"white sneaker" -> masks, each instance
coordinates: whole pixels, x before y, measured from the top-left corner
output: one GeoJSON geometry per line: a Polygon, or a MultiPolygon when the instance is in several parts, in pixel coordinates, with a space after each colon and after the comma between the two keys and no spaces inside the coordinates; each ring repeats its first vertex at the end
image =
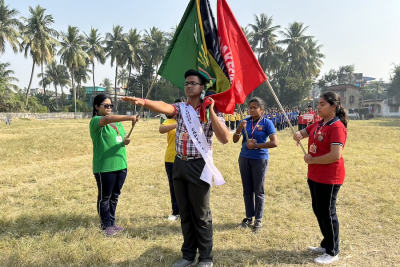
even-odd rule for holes
{"type": "Polygon", "coordinates": [[[326,249],[321,247],[314,247],[310,246],[306,249],[308,249],[308,251],[315,253],[326,253],[326,249]]]}
{"type": "Polygon", "coordinates": [[[315,259],[314,260],[315,263],[320,264],[326,264],[326,265],[330,264],[339,260],[339,256],[338,255],[334,256],[332,256],[328,254],[325,253],[319,257],[315,259]]]}
{"type": "Polygon", "coordinates": [[[180,215],[170,215],[168,218],[168,220],[172,222],[173,221],[179,220],[180,219],[180,215]]]}

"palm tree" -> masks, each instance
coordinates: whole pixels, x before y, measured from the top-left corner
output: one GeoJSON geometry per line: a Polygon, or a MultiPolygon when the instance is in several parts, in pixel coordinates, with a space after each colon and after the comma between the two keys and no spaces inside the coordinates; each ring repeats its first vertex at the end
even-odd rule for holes
{"type": "Polygon", "coordinates": [[[46,9],[38,5],[35,8],[29,7],[30,16],[28,18],[22,17],[21,18],[25,24],[22,27],[22,32],[23,40],[22,45],[24,52],[24,56],[26,57],[30,54],[33,60],[31,75],[30,80],[26,94],[26,100],[25,107],[28,108],[28,99],[34,71],[35,64],[40,65],[41,64],[43,70],[43,64],[52,61],[55,55],[55,49],[59,42],[53,37],[58,37],[59,33],[50,26],[54,23],[53,16],[45,14],[46,9]]]}
{"type": "Polygon", "coordinates": [[[88,68],[86,67],[82,67],[75,71],[74,75],[77,85],[78,85],[77,88],[81,88],[82,83],[87,83],[88,80],[90,80],[90,76],[89,74],[93,72],[88,68]]]}
{"type": "MultiPolygon", "coordinates": [[[[56,83],[60,86],[61,92],[61,97],[60,102],[62,108],[63,106],[63,99],[65,99],[64,94],[63,88],[67,86],[72,86],[72,85],[69,73],[68,72],[68,68],[64,65],[57,65],[58,80],[58,83],[56,83]]],[[[56,92],[56,97],[57,95],[57,90],[56,92]]]]}
{"type": "Polygon", "coordinates": [[[308,77],[312,77],[316,78],[318,77],[320,72],[320,68],[322,67],[323,63],[322,59],[326,56],[322,54],[320,50],[323,46],[318,44],[318,41],[313,38],[309,38],[306,43],[306,56],[301,58],[300,61],[299,71],[302,73],[304,78],[308,77]]]}
{"type": "Polygon", "coordinates": [[[58,53],[60,57],[61,62],[66,65],[69,69],[72,80],[72,84],[74,97],[74,104],[75,120],[76,118],[76,90],[75,86],[74,77],[75,72],[81,68],[85,68],[87,63],[90,59],[87,53],[83,49],[83,47],[88,46],[87,42],[85,41],[83,36],[79,34],[79,30],[77,27],[69,26],[67,32],[61,34],[62,39],[61,44],[62,47],[58,53]]]}
{"type": "Polygon", "coordinates": [[[107,92],[112,92],[112,81],[108,78],[104,78],[102,82],[100,83],[100,87],[101,86],[105,87],[107,92]]]}
{"type": "Polygon", "coordinates": [[[66,66],[57,64],[57,63],[54,59],[51,64],[47,65],[44,75],[44,80],[41,81],[41,83],[48,83],[49,86],[52,83],[55,89],[56,100],[55,98],[56,109],[58,110],[58,93],[57,86],[61,87],[62,94],[63,94],[62,87],[66,86],[67,85],[71,85],[71,81],[70,81],[66,66]]]}
{"type": "Polygon", "coordinates": [[[117,78],[118,78],[117,84],[121,86],[123,86],[127,84],[129,78],[128,74],[129,75],[127,70],[125,69],[121,69],[118,74],[117,78]]]}
{"type": "Polygon", "coordinates": [[[7,68],[10,66],[10,63],[6,62],[8,63],[0,63],[0,102],[1,106],[4,106],[5,101],[7,101],[11,96],[12,92],[18,90],[18,87],[14,84],[11,82],[18,82],[18,79],[12,76],[14,73],[14,71],[7,68]]]}
{"type": "Polygon", "coordinates": [[[94,89],[92,90],[96,90],[95,79],[95,70],[94,72],[95,66],[94,61],[95,59],[102,64],[106,63],[105,62],[105,51],[103,46],[104,42],[103,38],[100,35],[100,33],[98,33],[98,29],[91,28],[91,30],[89,34],[84,33],[86,37],[86,42],[88,43],[88,47],[85,49],[90,59],[90,62],[92,66],[92,71],[93,85],[94,89]]]}
{"type": "Polygon", "coordinates": [[[141,64],[142,64],[140,56],[140,52],[142,43],[140,32],[138,32],[136,28],[134,29],[130,29],[129,31],[124,38],[122,44],[122,51],[124,59],[121,61],[127,61],[128,66],[127,66],[129,71],[128,78],[130,78],[132,69],[132,67],[139,71],[140,69],[141,64]]]}
{"type": "Polygon", "coordinates": [[[287,75],[288,75],[293,67],[297,72],[300,64],[300,59],[307,56],[307,40],[313,37],[304,35],[306,30],[308,29],[308,26],[304,26],[304,24],[300,22],[294,22],[290,23],[288,28],[285,28],[285,31],[278,31],[282,35],[284,39],[278,42],[287,45],[284,53],[285,61],[290,62],[287,75]]]}
{"type": "Polygon", "coordinates": [[[273,26],[273,16],[268,17],[268,15],[264,13],[261,13],[260,16],[254,15],[255,24],[248,24],[252,30],[252,41],[251,46],[252,44],[253,49],[260,58],[262,53],[267,54],[268,56],[269,51],[275,51],[277,46],[277,36],[275,33],[281,26],[279,25],[273,26]]]}
{"type": "Polygon", "coordinates": [[[106,36],[106,45],[107,57],[111,57],[111,66],[112,68],[115,62],[116,67],[115,74],[115,84],[114,88],[115,92],[115,105],[117,111],[117,82],[118,70],[118,66],[122,66],[121,67],[125,64],[124,59],[127,60],[127,58],[122,56],[124,55],[121,53],[122,45],[125,35],[122,31],[123,31],[123,27],[119,25],[115,25],[117,26],[113,26],[113,30],[112,33],[107,33],[106,36]]]}
{"type": "Polygon", "coordinates": [[[148,30],[145,30],[145,33],[143,41],[146,47],[146,48],[151,56],[151,62],[156,68],[161,63],[168,47],[167,46],[167,40],[165,36],[165,33],[161,31],[157,28],[153,27],[148,30]]]}
{"type": "Polygon", "coordinates": [[[23,24],[15,17],[20,13],[16,9],[12,9],[7,5],[5,5],[5,0],[0,0],[0,54],[4,54],[6,45],[6,40],[16,54],[21,47],[19,40],[18,40],[21,36],[18,30],[23,24]]]}

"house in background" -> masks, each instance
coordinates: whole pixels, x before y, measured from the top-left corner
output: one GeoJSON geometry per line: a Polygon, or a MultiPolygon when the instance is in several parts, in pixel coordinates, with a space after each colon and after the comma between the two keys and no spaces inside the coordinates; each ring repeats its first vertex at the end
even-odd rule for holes
{"type": "Polygon", "coordinates": [[[359,108],[360,89],[361,88],[357,86],[352,84],[344,84],[340,85],[336,85],[325,88],[325,92],[333,92],[337,94],[340,98],[341,102],[341,104],[344,108],[350,112],[351,111],[359,108]]]}
{"type": "Polygon", "coordinates": [[[372,107],[370,108],[372,108],[374,112],[372,112],[375,116],[380,117],[400,117],[400,101],[395,98],[390,98],[388,99],[379,99],[375,100],[375,99],[366,100],[365,99],[363,103],[360,103],[361,107],[366,108],[372,107]]]}

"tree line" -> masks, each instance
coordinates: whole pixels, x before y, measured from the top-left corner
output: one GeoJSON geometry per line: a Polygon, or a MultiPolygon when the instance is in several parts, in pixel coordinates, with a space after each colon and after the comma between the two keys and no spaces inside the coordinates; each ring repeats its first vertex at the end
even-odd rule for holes
{"type": "MultiPolygon", "coordinates": [[[[30,81],[26,89],[22,90],[13,84],[17,80],[8,63],[0,63],[0,104],[14,110],[38,110],[63,111],[72,109],[63,92],[63,88],[70,89],[79,111],[90,108],[84,103],[86,97],[84,85],[90,80],[96,88],[96,66],[110,60],[111,66],[115,68],[113,79],[105,78],[98,84],[105,87],[110,94],[113,90],[115,103],[117,99],[117,86],[126,86],[127,95],[140,95],[148,90],[158,68],[175,33],[177,25],[166,32],[154,27],[140,31],[136,28],[126,29],[120,25],[113,25],[112,30],[103,35],[93,26],[89,32],[81,32],[77,26],[70,26],[64,31],[59,31],[53,28],[55,18],[39,5],[34,7],[30,6],[26,17],[20,15],[19,11],[10,7],[4,0],[0,0],[0,56],[5,53],[7,42],[15,53],[21,53],[31,61],[30,81]],[[44,90],[44,94],[31,99],[30,92],[35,67],[40,67],[39,84],[44,90]],[[54,88],[55,98],[49,91],[50,86],[54,88]],[[61,97],[58,93],[61,88],[61,97]]],[[[287,106],[294,106],[301,102],[309,93],[312,85],[319,75],[323,63],[324,55],[321,51],[322,46],[315,37],[307,34],[309,27],[300,22],[291,22],[284,28],[273,23],[273,16],[263,13],[254,16],[254,21],[242,28],[263,70],[264,70],[282,103],[287,106]]],[[[170,102],[184,94],[180,90],[161,77],[157,82],[150,98],[170,102]]],[[[251,95],[261,97],[271,106],[276,105],[265,84],[261,85],[251,95]]]]}

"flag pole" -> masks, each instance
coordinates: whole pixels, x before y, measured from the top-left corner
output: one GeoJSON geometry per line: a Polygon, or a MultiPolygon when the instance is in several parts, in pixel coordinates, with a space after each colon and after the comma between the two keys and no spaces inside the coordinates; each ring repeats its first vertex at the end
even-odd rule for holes
{"type": "MultiPolygon", "coordinates": [[[[152,90],[158,77],[158,75],[157,73],[152,83],[151,87],[148,92],[145,99],[149,99],[147,98],[149,97],[152,90]]],[[[132,126],[132,127],[128,135],[127,134],[127,138],[129,138],[136,124],[136,121],[132,126]]],[[[138,114],[139,114],[139,117],[142,112],[144,108],[144,106],[142,106],[138,114]]]]}
{"type": "MultiPolygon", "coordinates": [[[[282,106],[273,89],[268,80],[266,80],[266,82],[277,103],[279,107],[283,113],[286,120],[290,126],[294,134],[295,133],[296,133],[295,129],[293,127],[290,122],[290,121],[287,116],[285,111],[284,110],[282,106]]],[[[298,143],[300,146],[302,150],[305,155],[307,154],[303,146],[300,141],[298,143]]]]}
{"type": "MultiPolygon", "coordinates": [[[[241,109],[240,105],[238,105],[238,107],[240,114],[243,119],[243,116],[244,118],[243,113],[241,109]]],[[[249,140],[248,135],[246,127],[244,129],[247,140],[248,143],[249,140]]]]}

